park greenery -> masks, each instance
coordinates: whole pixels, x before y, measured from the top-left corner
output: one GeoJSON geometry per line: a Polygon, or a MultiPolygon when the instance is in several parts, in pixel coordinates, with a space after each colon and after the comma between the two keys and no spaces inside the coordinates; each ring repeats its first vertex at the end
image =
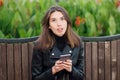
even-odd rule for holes
{"type": "Polygon", "coordinates": [[[81,36],[87,36],[91,37],[98,36],[105,36],[119,34],[120,32],[120,1],[116,0],[0,0],[0,38],[24,38],[36,36],[39,36],[42,30],[41,24],[41,20],[45,13],[48,8],[53,5],[58,5],[62,6],[67,10],[72,22],[72,27],[75,32],[81,36]]]}

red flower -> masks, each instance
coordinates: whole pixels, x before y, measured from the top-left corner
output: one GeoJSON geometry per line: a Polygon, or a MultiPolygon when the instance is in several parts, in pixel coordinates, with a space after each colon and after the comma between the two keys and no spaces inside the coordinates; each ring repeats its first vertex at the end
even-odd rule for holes
{"type": "Polygon", "coordinates": [[[120,0],[117,0],[115,4],[116,7],[119,7],[120,5],[120,0]]]}
{"type": "Polygon", "coordinates": [[[82,23],[83,25],[85,23],[85,19],[84,18],[80,18],[80,16],[77,16],[75,21],[75,25],[78,26],[82,23]]]}
{"type": "Polygon", "coordinates": [[[3,0],[0,0],[0,8],[3,4],[3,0]]]}
{"type": "Polygon", "coordinates": [[[81,22],[80,21],[80,16],[78,16],[77,18],[76,16],[75,25],[78,26],[79,26],[81,22]]]}

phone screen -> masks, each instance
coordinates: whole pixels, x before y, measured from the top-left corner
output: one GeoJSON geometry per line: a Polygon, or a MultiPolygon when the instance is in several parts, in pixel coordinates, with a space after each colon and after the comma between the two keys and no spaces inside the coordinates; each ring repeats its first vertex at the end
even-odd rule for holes
{"type": "Polygon", "coordinates": [[[68,59],[70,59],[71,54],[66,54],[64,55],[60,55],[60,60],[64,61],[68,59]]]}

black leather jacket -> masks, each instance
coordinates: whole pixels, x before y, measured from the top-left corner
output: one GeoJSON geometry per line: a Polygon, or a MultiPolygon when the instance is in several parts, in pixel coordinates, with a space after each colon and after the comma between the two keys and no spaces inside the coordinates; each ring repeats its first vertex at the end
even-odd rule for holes
{"type": "Polygon", "coordinates": [[[42,52],[40,50],[34,49],[33,51],[32,66],[32,80],[83,80],[84,74],[83,70],[84,64],[84,55],[82,43],[80,46],[72,49],[69,45],[66,45],[62,52],[55,46],[50,50],[42,52]],[[71,56],[72,64],[72,72],[68,72],[64,70],[59,72],[54,75],[52,73],[52,66],[54,65],[56,60],[58,60],[61,54],[66,54],[69,53],[73,56],[71,56]]]}

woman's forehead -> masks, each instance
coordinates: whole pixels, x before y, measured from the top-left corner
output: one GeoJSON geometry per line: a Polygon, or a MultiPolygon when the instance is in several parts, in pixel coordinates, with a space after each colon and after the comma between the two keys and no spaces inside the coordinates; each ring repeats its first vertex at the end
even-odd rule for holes
{"type": "Polygon", "coordinates": [[[53,12],[50,16],[50,18],[56,18],[63,17],[65,16],[61,13],[63,12],[57,11],[53,12]]]}

